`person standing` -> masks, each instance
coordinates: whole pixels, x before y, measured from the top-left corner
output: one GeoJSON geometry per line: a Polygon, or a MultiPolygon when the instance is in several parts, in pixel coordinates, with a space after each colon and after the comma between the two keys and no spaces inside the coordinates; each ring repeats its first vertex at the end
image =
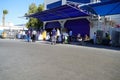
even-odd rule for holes
{"type": "Polygon", "coordinates": [[[22,32],[22,39],[25,39],[25,34],[26,36],[24,29],[22,32]]]}
{"type": "Polygon", "coordinates": [[[93,41],[94,44],[96,44],[96,32],[94,32],[93,41]]]}
{"type": "Polygon", "coordinates": [[[59,42],[60,32],[59,28],[58,30],[57,28],[57,42],[59,42]]]}
{"type": "Polygon", "coordinates": [[[83,40],[81,34],[78,33],[77,38],[77,40],[80,44],[81,46],[83,44],[83,40]]]}
{"type": "Polygon", "coordinates": [[[52,35],[52,40],[51,44],[54,45],[56,44],[56,31],[54,27],[51,33],[52,35]]]}
{"type": "Polygon", "coordinates": [[[29,43],[31,38],[31,34],[30,30],[28,30],[27,35],[27,40],[29,43]]]}
{"type": "Polygon", "coordinates": [[[45,29],[42,34],[43,38],[43,40],[46,40],[47,33],[45,29]]]}
{"type": "Polygon", "coordinates": [[[32,42],[35,42],[36,40],[36,32],[37,31],[33,30],[32,35],[32,42]]]}
{"type": "Polygon", "coordinates": [[[69,42],[72,42],[72,30],[70,30],[69,33],[69,42]]]}

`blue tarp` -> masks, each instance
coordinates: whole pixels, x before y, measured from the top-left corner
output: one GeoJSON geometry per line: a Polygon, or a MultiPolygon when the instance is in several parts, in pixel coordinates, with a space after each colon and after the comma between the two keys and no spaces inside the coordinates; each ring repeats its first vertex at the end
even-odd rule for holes
{"type": "Polygon", "coordinates": [[[42,21],[48,21],[55,20],[66,19],[71,18],[82,17],[91,15],[89,13],[89,12],[97,15],[104,16],[109,15],[120,14],[120,0],[106,0],[104,1],[99,3],[84,5],[83,6],[79,8],[76,6],[78,8],[72,7],[70,6],[66,4],[67,5],[63,5],[59,7],[54,8],[49,10],[44,10],[46,11],[36,13],[28,16],[26,17],[32,17],[40,19],[42,21]]]}
{"type": "Polygon", "coordinates": [[[120,0],[109,0],[99,3],[87,5],[81,7],[81,8],[86,10],[89,11],[94,11],[95,14],[102,16],[111,15],[120,14],[120,0]]]}
{"type": "Polygon", "coordinates": [[[106,2],[108,4],[119,2],[120,2],[120,0],[101,0],[102,4],[105,4],[102,2],[106,2]]]}
{"type": "Polygon", "coordinates": [[[84,12],[83,11],[79,9],[79,10],[74,8],[67,5],[64,5],[62,6],[48,10],[42,11],[44,12],[39,12],[28,16],[28,17],[32,17],[40,19],[42,21],[46,21],[55,20],[64,19],[71,18],[79,17],[83,16],[81,17],[85,16],[89,16],[89,14],[84,12]]]}

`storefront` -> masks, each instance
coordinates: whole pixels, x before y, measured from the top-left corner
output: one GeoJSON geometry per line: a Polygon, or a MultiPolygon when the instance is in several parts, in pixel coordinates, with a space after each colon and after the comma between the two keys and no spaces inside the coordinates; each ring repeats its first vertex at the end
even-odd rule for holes
{"type": "MultiPolygon", "coordinates": [[[[73,34],[76,35],[79,33],[83,35],[84,36],[85,34],[90,35],[90,38],[92,38],[93,33],[97,31],[98,30],[107,31],[105,27],[103,26],[109,26],[105,24],[107,23],[104,23],[103,23],[98,20],[100,20],[101,16],[112,15],[116,14],[120,14],[120,1],[118,0],[107,0],[107,1],[95,3],[87,4],[76,3],[76,2],[74,3],[70,2],[65,4],[65,5],[60,6],[41,12],[27,16],[28,17],[32,17],[37,18],[46,23],[45,26],[47,28],[51,28],[56,27],[61,28],[59,27],[63,28],[67,28],[68,30],[71,29],[73,30],[73,34]],[[91,16],[96,16],[96,21],[95,21],[92,22],[92,18],[91,16]],[[60,24],[61,25],[51,25],[55,22],[56,22],[60,24]],[[92,27],[91,22],[93,23],[93,25],[92,27]],[[99,17],[100,15],[100,18],[99,17]]],[[[102,21],[104,22],[104,20],[102,21]]]]}

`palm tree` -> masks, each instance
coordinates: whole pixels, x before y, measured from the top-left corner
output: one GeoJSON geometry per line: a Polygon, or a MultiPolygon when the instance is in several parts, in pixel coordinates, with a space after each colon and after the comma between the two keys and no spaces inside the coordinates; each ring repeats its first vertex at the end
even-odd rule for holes
{"type": "Polygon", "coordinates": [[[9,14],[8,13],[8,11],[7,10],[3,10],[3,16],[2,20],[3,22],[3,26],[5,26],[5,15],[9,14]]]}

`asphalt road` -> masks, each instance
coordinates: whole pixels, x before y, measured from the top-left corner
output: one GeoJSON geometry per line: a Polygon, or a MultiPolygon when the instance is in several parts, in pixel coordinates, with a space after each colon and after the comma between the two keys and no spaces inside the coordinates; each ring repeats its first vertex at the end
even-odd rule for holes
{"type": "Polygon", "coordinates": [[[0,40],[0,80],[120,80],[120,51],[118,50],[113,50],[101,48],[95,48],[82,46],[68,45],[62,45],[60,44],[56,45],[52,45],[45,43],[38,42],[34,43],[28,43],[23,41],[15,40],[0,40]]]}

